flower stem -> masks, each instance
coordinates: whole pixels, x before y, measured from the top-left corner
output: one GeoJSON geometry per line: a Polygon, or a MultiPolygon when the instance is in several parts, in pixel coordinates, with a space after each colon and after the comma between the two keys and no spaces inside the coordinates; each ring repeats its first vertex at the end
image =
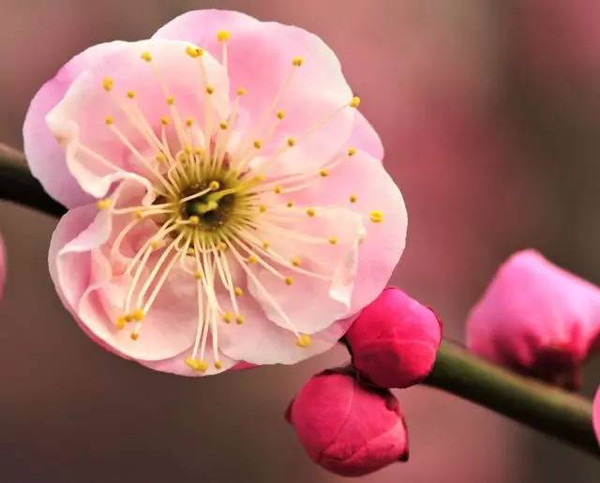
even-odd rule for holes
{"type": "Polygon", "coordinates": [[[31,174],[27,166],[24,154],[10,147],[0,143],[0,199],[11,201],[24,205],[54,216],[61,216],[66,211],[64,207],[46,194],[41,185],[31,174]]]}
{"type": "MultiPolygon", "coordinates": [[[[483,406],[545,433],[561,439],[600,458],[600,449],[592,427],[592,404],[585,399],[534,380],[513,373],[480,359],[453,343],[444,340],[439,350],[434,368],[424,383],[439,388],[483,406]]],[[[54,216],[60,216],[65,213],[65,208],[47,195],[40,184],[30,173],[23,153],[0,143],[0,198],[18,203],[54,216]]]]}
{"type": "Polygon", "coordinates": [[[592,426],[592,404],[586,399],[532,379],[518,375],[481,359],[452,342],[443,341],[438,352],[434,368],[426,380],[425,384],[445,390],[547,434],[556,437],[600,458],[600,448],[592,426]]]}

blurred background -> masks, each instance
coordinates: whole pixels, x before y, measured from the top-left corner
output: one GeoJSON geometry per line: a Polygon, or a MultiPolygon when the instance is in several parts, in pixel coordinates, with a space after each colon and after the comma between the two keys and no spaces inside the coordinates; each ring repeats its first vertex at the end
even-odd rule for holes
{"type": "MultiPolygon", "coordinates": [[[[240,10],[259,18],[298,25],[321,36],[340,57],[350,84],[362,99],[361,109],[383,137],[387,166],[403,190],[410,214],[409,245],[392,281],[437,310],[445,321],[448,337],[462,341],[466,314],[481,294],[498,264],[517,248],[537,247],[556,263],[600,283],[600,161],[600,3],[596,0],[370,0],[141,1],[0,0],[0,140],[22,148],[21,127],[28,104],[37,89],[68,59],[91,44],[114,39],[134,40],[149,37],[158,27],[185,10],[214,7],[240,10]]],[[[155,373],[115,357],[96,347],[75,324],[57,299],[47,272],[47,246],[57,220],[16,206],[0,205],[0,225],[10,257],[6,296],[0,307],[0,478],[4,482],[236,482],[330,482],[343,480],[310,463],[282,415],[290,399],[311,374],[347,359],[342,348],[293,367],[266,367],[197,381],[155,373]]],[[[598,482],[600,465],[589,457],[490,412],[433,389],[418,386],[398,393],[407,417],[411,440],[411,460],[365,478],[366,482],[598,482]]],[[[586,395],[600,382],[598,361],[586,370],[586,395]]]]}

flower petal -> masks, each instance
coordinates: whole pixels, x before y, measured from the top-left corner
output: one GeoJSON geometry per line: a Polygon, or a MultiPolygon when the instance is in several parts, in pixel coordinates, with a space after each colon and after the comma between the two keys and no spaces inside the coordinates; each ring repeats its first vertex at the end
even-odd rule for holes
{"type": "Polygon", "coordinates": [[[227,30],[232,36],[226,43],[228,73],[233,96],[238,88],[243,87],[248,91],[240,100],[240,108],[247,113],[246,119],[249,141],[257,138],[264,141],[263,153],[271,153],[285,145],[289,137],[297,138],[297,146],[281,154],[279,164],[286,167],[288,173],[305,171],[308,163],[317,169],[337,151],[350,135],[356,111],[349,107],[352,93],[343,76],[339,62],[335,55],[320,38],[302,29],[273,22],[261,22],[244,14],[230,11],[203,10],[184,13],[161,28],[153,37],[192,41],[222,60],[223,43],[217,39],[217,32],[227,30]],[[302,67],[295,67],[292,63],[295,58],[302,59],[302,67]],[[286,114],[279,124],[276,117],[277,110],[286,114]],[[269,137],[270,125],[280,124],[274,133],[269,137]]]}
{"type": "MultiPolygon", "coordinates": [[[[336,322],[324,329],[311,335],[311,343],[306,347],[297,346],[297,337],[290,331],[277,325],[270,321],[258,303],[249,296],[245,295],[238,299],[240,312],[244,317],[244,323],[239,325],[234,322],[228,324],[221,322],[219,326],[219,345],[221,350],[231,358],[254,364],[293,364],[326,351],[335,345],[347,330],[353,319],[349,319],[336,322]]],[[[231,304],[223,297],[220,302],[228,311],[232,311],[231,304]]]]}
{"type": "Polygon", "coordinates": [[[365,152],[358,151],[353,156],[341,155],[346,157],[340,165],[331,170],[328,176],[320,179],[307,189],[294,194],[294,198],[303,205],[340,205],[361,215],[367,233],[359,248],[358,259],[358,269],[351,307],[348,313],[353,313],[372,302],[385,287],[404,250],[407,230],[407,214],[405,205],[400,191],[381,163],[365,152]]]}
{"type": "MultiPolygon", "coordinates": [[[[119,48],[104,57],[80,75],[72,85],[61,102],[48,114],[47,119],[51,131],[66,148],[67,166],[84,190],[96,197],[104,196],[114,181],[134,174],[146,178],[155,178],[156,156],[165,146],[148,132],[160,133],[163,126],[168,138],[181,138],[180,144],[184,144],[184,121],[205,112],[204,107],[206,103],[209,122],[215,122],[227,116],[229,107],[227,78],[225,70],[208,54],[193,59],[185,52],[190,43],[161,40],[122,43],[119,48]],[[205,93],[208,83],[214,90],[212,94],[205,93]],[[161,121],[169,124],[164,127],[161,121]]],[[[202,134],[195,125],[191,128],[197,139],[202,134]]]]}
{"type": "Polygon", "coordinates": [[[88,194],[84,192],[70,173],[64,160],[64,151],[49,130],[45,119],[48,112],[59,103],[75,79],[87,68],[97,62],[104,56],[121,48],[124,43],[119,41],[94,45],[74,57],[59,70],[54,77],[45,83],[36,94],[29,106],[23,127],[24,149],[32,174],[39,180],[46,191],[55,199],[68,208],[82,205],[90,202],[91,198],[88,194]]]}

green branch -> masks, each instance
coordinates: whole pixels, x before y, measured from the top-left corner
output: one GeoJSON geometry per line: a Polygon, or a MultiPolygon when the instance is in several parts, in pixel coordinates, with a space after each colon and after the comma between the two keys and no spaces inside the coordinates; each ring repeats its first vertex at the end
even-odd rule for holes
{"type": "Polygon", "coordinates": [[[521,376],[483,360],[455,344],[444,340],[437,355],[434,369],[424,383],[436,387],[483,406],[512,419],[569,443],[600,458],[600,445],[596,439],[592,424],[592,406],[591,402],[579,396],[529,378],[521,376]]]}
{"type": "MultiPolygon", "coordinates": [[[[498,413],[567,442],[600,458],[600,449],[592,427],[592,407],[590,402],[580,397],[528,378],[523,377],[482,360],[454,344],[444,341],[440,347],[435,365],[425,384],[439,388],[486,407],[498,413]]],[[[0,199],[12,201],[54,216],[61,216],[65,211],[64,207],[49,197],[28,169],[23,154],[0,143],[0,199]]]]}

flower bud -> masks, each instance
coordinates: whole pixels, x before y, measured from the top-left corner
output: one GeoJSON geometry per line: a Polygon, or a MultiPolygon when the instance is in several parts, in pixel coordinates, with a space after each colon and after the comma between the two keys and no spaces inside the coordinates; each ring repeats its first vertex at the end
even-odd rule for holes
{"type": "Polygon", "coordinates": [[[408,438],[406,425],[397,399],[387,390],[367,388],[355,379],[352,375],[338,371],[326,371],[310,379],[287,409],[286,418],[293,427],[311,459],[315,462],[331,472],[345,476],[360,476],[377,470],[396,461],[406,461],[408,457],[408,438]]]}
{"type": "Polygon", "coordinates": [[[404,388],[422,381],[432,369],[441,340],[442,330],[441,322],[432,310],[422,305],[397,288],[389,287],[381,293],[379,297],[362,311],[345,336],[351,352],[354,366],[361,375],[376,385],[382,387],[404,388]]]}
{"type": "Polygon", "coordinates": [[[600,385],[597,390],[593,405],[593,425],[599,445],[600,445],[600,385]]]}
{"type": "Polygon", "coordinates": [[[515,253],[501,266],[482,298],[472,310],[467,322],[467,345],[474,353],[526,375],[533,376],[568,389],[577,389],[580,384],[580,366],[600,340],[600,288],[554,265],[533,249],[515,253]]]}

